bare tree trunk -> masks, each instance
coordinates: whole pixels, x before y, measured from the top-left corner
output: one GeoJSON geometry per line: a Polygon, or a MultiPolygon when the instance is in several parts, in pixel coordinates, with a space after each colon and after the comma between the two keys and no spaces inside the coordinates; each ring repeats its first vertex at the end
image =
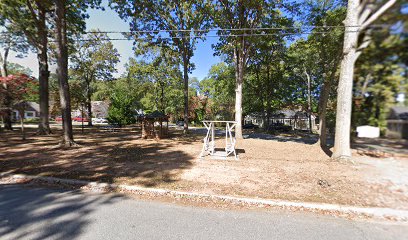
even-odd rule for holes
{"type": "Polygon", "coordinates": [[[371,80],[372,76],[371,73],[368,73],[365,78],[363,83],[361,93],[361,97],[364,98],[366,93],[369,80],[371,80]]]}
{"type": "Polygon", "coordinates": [[[88,122],[88,126],[92,126],[92,106],[91,99],[92,98],[88,97],[87,104],[87,108],[88,122]]]}
{"type": "Polygon", "coordinates": [[[235,93],[236,91],[235,104],[235,120],[237,124],[235,130],[235,137],[238,139],[243,139],[242,128],[242,89],[243,85],[244,69],[244,63],[243,54],[240,50],[235,50],[236,68],[236,86],[235,93]]]}
{"type": "MultiPolygon", "coordinates": [[[[4,98],[4,102],[3,103],[5,108],[4,111],[3,121],[4,123],[4,129],[7,130],[13,130],[12,127],[12,110],[10,94],[6,93],[4,98]]],[[[8,56],[9,54],[10,46],[7,46],[4,51],[4,56],[0,55],[1,73],[2,77],[6,77],[8,76],[7,63],[8,56]]],[[[5,84],[4,82],[2,87],[6,90],[6,92],[8,87],[6,83],[5,84]]]]}
{"type": "Polygon", "coordinates": [[[2,77],[7,77],[8,73],[7,68],[7,64],[9,51],[9,47],[6,47],[4,50],[4,58],[0,53],[0,72],[2,77]]]}
{"type": "Polygon", "coordinates": [[[86,82],[87,86],[87,100],[86,104],[87,106],[88,122],[88,126],[92,126],[92,109],[91,96],[90,81],[88,81],[86,82]]]}
{"type": "Polygon", "coordinates": [[[165,114],[165,110],[164,97],[165,96],[164,93],[164,85],[162,84],[160,84],[161,88],[161,111],[164,115],[165,114]]]}
{"type": "Polygon", "coordinates": [[[311,113],[312,115],[311,98],[311,80],[310,76],[307,71],[305,67],[304,69],[304,74],[305,74],[307,79],[308,95],[308,113],[309,129],[310,133],[313,133],[312,126],[312,120],[311,113]]]}
{"type": "Polygon", "coordinates": [[[47,51],[48,49],[48,45],[46,21],[46,13],[44,8],[42,8],[40,4],[37,4],[39,9],[38,16],[39,17],[37,26],[38,30],[39,43],[37,45],[37,57],[39,65],[39,90],[40,120],[38,128],[38,133],[41,135],[47,135],[51,133],[49,122],[49,80],[48,59],[48,55],[47,51]]]}
{"type": "MultiPolygon", "coordinates": [[[[323,150],[327,150],[327,137],[326,122],[327,108],[327,104],[329,99],[331,88],[335,80],[338,67],[342,53],[341,49],[339,49],[338,53],[338,57],[334,59],[333,66],[332,64],[330,76],[324,81],[322,86],[321,89],[321,93],[319,99],[318,107],[319,111],[319,140],[318,142],[323,150]]],[[[324,71],[327,72],[327,70],[324,71]]]]}
{"type": "Polygon", "coordinates": [[[57,64],[58,68],[57,73],[58,76],[60,99],[62,116],[63,120],[63,133],[61,145],[68,147],[76,144],[75,143],[73,137],[71,114],[70,95],[69,91],[68,76],[68,52],[66,30],[66,0],[56,0],[55,16],[56,28],[57,52],[57,64]]]}
{"type": "Polygon", "coordinates": [[[22,136],[22,140],[26,140],[26,137],[24,125],[24,121],[25,103],[23,105],[19,111],[18,111],[20,116],[21,132],[22,136]]]}
{"type": "Polygon", "coordinates": [[[344,22],[345,26],[345,30],[343,50],[343,58],[341,62],[337,101],[335,141],[334,152],[332,157],[336,159],[343,159],[347,160],[351,158],[350,139],[350,131],[352,107],[352,94],[354,67],[355,62],[361,53],[361,50],[367,47],[370,42],[370,30],[368,30],[360,46],[358,46],[358,40],[359,32],[366,30],[368,26],[378,19],[384,12],[395,4],[398,0],[388,0],[374,12],[373,11],[375,6],[369,1],[361,1],[361,5],[359,0],[348,0],[347,15],[344,22]]]}
{"type": "Polygon", "coordinates": [[[319,143],[322,148],[326,148],[327,146],[327,134],[326,125],[327,105],[328,101],[333,80],[332,82],[331,80],[333,79],[329,79],[323,83],[321,92],[319,100],[319,143]]]}
{"type": "Polygon", "coordinates": [[[270,70],[269,61],[265,61],[267,62],[266,66],[267,80],[267,86],[266,105],[266,111],[267,117],[266,115],[267,122],[267,126],[266,130],[268,131],[270,129],[269,126],[271,115],[272,110],[271,107],[271,102],[270,102],[273,89],[274,89],[273,83],[272,83],[270,70]]]}
{"type": "Polygon", "coordinates": [[[340,75],[337,96],[336,124],[335,133],[335,142],[334,151],[332,157],[336,159],[343,159],[347,160],[351,158],[350,139],[351,109],[352,111],[352,94],[353,82],[354,66],[356,59],[356,50],[358,42],[358,27],[354,27],[359,25],[358,20],[358,14],[359,0],[348,0],[347,16],[344,22],[345,26],[343,53],[343,57],[340,68],[340,75]]]}
{"type": "Polygon", "coordinates": [[[184,128],[183,133],[186,134],[188,133],[188,125],[189,121],[188,116],[188,98],[189,100],[188,93],[188,80],[189,82],[188,75],[188,65],[189,65],[186,54],[186,49],[184,49],[183,54],[183,77],[184,87],[183,91],[184,95],[184,128]]]}

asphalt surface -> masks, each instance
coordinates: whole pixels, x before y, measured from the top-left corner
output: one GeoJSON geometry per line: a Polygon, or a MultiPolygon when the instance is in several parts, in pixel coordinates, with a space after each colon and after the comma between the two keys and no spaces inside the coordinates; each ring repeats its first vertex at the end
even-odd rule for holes
{"type": "Polygon", "coordinates": [[[408,226],[402,224],[359,221],[354,221],[326,216],[278,211],[244,210],[225,210],[188,207],[167,203],[142,201],[116,194],[86,194],[75,191],[60,190],[39,188],[30,188],[12,184],[10,185],[0,185],[0,239],[354,239],[408,239],[408,226]]]}

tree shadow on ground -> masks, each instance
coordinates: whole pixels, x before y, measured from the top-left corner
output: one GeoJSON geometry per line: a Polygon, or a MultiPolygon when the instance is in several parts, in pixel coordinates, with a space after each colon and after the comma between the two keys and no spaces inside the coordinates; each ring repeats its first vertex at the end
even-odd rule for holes
{"type": "Polygon", "coordinates": [[[82,134],[76,133],[80,147],[76,148],[62,149],[53,147],[58,143],[58,134],[52,136],[38,137],[17,146],[12,144],[18,140],[12,139],[5,143],[0,142],[0,146],[8,151],[0,154],[0,172],[10,171],[16,173],[79,179],[91,181],[98,181],[111,183],[119,181],[147,186],[155,186],[161,183],[169,183],[177,181],[177,176],[185,169],[192,167],[192,161],[198,156],[174,148],[178,144],[185,144],[188,140],[161,141],[149,140],[140,141],[140,135],[136,132],[106,132],[93,129],[82,134]]]}
{"type": "Polygon", "coordinates": [[[0,236],[4,239],[75,239],[83,232],[85,227],[94,221],[89,215],[98,208],[124,199],[124,196],[117,195],[83,195],[76,191],[58,190],[49,190],[38,188],[23,187],[18,184],[6,184],[0,186],[0,236]]]}
{"type": "Polygon", "coordinates": [[[318,135],[314,134],[297,133],[287,134],[271,135],[273,134],[264,133],[250,132],[252,133],[244,134],[244,138],[249,139],[255,139],[272,140],[280,142],[293,142],[307,144],[314,144],[318,142],[318,135]]]}
{"type": "MultiPolygon", "coordinates": [[[[278,134],[273,134],[262,132],[258,132],[251,130],[244,130],[244,139],[254,139],[271,140],[281,142],[294,142],[298,143],[309,144],[309,145],[314,144],[318,142],[319,138],[317,134],[312,134],[304,132],[294,132],[278,134]]],[[[207,131],[205,128],[196,128],[191,131],[194,135],[200,135],[203,139],[207,131]]],[[[225,130],[221,129],[215,129],[215,135],[221,137],[225,136],[225,130]]],[[[328,140],[328,144],[333,146],[333,140],[329,138],[328,140]]]]}

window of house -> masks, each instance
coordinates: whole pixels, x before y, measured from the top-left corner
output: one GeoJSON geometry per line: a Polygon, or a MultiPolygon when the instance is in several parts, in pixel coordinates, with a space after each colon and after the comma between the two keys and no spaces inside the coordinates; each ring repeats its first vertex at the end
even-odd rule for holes
{"type": "Polygon", "coordinates": [[[26,113],[25,111],[25,116],[26,118],[30,118],[34,117],[34,112],[28,111],[26,113]]]}

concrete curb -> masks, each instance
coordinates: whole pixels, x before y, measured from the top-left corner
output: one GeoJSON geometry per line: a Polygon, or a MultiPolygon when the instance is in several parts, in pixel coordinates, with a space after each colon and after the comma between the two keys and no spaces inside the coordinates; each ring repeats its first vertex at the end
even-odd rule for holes
{"type": "Polygon", "coordinates": [[[94,192],[107,192],[116,191],[141,195],[149,194],[155,196],[169,196],[179,198],[185,198],[217,201],[234,204],[247,206],[274,207],[284,209],[296,210],[325,213],[331,215],[356,216],[361,216],[371,218],[408,222],[408,211],[388,208],[368,207],[358,207],[345,205],[305,202],[295,202],[279,200],[237,197],[222,195],[217,195],[170,190],[154,188],[150,188],[127,185],[121,185],[84,181],[80,180],[64,179],[49,177],[33,176],[21,174],[13,174],[7,173],[0,173],[0,178],[10,177],[8,182],[15,183],[35,182],[61,185],[65,186],[78,188],[94,192]]]}

